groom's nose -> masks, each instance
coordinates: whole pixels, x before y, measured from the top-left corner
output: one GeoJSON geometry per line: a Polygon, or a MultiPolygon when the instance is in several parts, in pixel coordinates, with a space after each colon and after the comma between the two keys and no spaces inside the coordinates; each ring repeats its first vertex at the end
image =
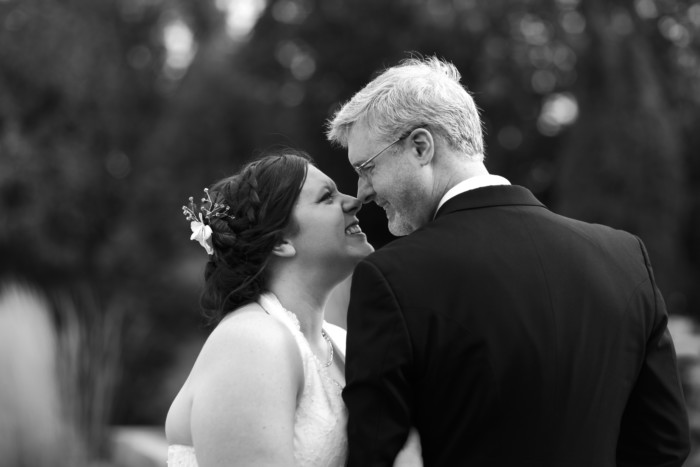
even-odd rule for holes
{"type": "Polygon", "coordinates": [[[364,204],[368,203],[374,200],[375,196],[375,192],[371,184],[366,180],[362,177],[358,177],[358,184],[357,199],[364,204]]]}

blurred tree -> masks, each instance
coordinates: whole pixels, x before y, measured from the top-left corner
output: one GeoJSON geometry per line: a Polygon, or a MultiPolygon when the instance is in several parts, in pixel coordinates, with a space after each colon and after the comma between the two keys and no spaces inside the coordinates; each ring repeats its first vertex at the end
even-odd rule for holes
{"type": "MultiPolygon", "coordinates": [[[[54,293],[88,290],[99,296],[104,308],[93,313],[105,313],[111,309],[126,313],[133,323],[147,323],[148,297],[156,288],[145,278],[160,277],[158,271],[139,260],[141,253],[161,246],[143,242],[144,217],[130,218],[130,207],[138,198],[135,188],[138,153],[143,137],[153,126],[163,98],[159,88],[164,49],[157,31],[165,4],[109,0],[72,0],[63,2],[29,0],[0,2],[0,197],[0,257],[0,278],[20,276],[54,293]]],[[[131,348],[137,347],[132,333],[131,348]]]]}
{"type": "MultiPolygon", "coordinates": [[[[586,45],[577,49],[581,72],[573,91],[580,106],[580,116],[558,158],[559,164],[557,209],[573,217],[605,224],[635,233],[645,241],[655,268],[658,281],[671,312],[687,312],[687,296],[693,275],[688,266],[681,233],[688,210],[687,164],[691,153],[697,156],[697,146],[693,148],[684,133],[683,113],[688,108],[669,81],[677,81],[676,74],[684,74],[674,59],[676,44],[656,37],[655,28],[669,16],[655,15],[652,22],[641,17],[650,2],[638,1],[636,9],[627,2],[589,1],[582,3],[582,16],[587,33],[586,45]]],[[[681,3],[673,5],[672,11],[681,17],[688,15],[681,3]]],[[[669,8],[671,2],[658,5],[669,8]]]]}
{"type": "Polygon", "coordinates": [[[2,271],[25,274],[45,285],[57,285],[86,280],[109,295],[115,292],[110,276],[125,267],[122,254],[114,254],[116,249],[133,247],[121,234],[121,217],[124,212],[124,201],[130,194],[134,152],[142,135],[152,124],[159,100],[154,90],[154,71],[158,70],[159,45],[150,42],[151,30],[157,19],[157,7],[134,7],[123,2],[96,2],[76,0],[68,2],[30,2],[2,2],[0,37],[0,117],[0,192],[3,205],[0,235],[0,253],[3,257],[2,271]]]}

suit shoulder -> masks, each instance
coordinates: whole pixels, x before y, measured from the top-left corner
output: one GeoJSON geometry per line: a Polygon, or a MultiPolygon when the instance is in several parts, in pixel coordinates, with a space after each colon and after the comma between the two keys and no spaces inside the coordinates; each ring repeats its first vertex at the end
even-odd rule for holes
{"type": "Polygon", "coordinates": [[[589,235],[596,236],[602,239],[606,239],[617,242],[622,245],[638,250],[642,242],[639,237],[627,231],[623,230],[603,224],[583,221],[556,214],[554,214],[569,223],[573,228],[582,232],[587,232],[589,235]]]}
{"type": "Polygon", "coordinates": [[[363,262],[370,264],[382,271],[393,265],[398,261],[402,263],[410,263],[414,261],[421,262],[425,257],[429,257],[434,254],[436,249],[440,249],[439,235],[435,236],[438,232],[429,225],[418,230],[406,236],[397,238],[386,244],[364,259],[363,262]]]}

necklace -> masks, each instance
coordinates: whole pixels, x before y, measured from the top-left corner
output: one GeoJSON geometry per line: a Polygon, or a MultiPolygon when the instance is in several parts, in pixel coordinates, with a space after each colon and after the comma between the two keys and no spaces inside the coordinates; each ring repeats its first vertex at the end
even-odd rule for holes
{"type": "MultiPolygon", "coordinates": [[[[328,360],[322,367],[328,367],[332,365],[334,356],[334,352],[332,343],[330,339],[323,328],[321,328],[321,333],[323,337],[327,344],[329,356],[328,360]]],[[[282,307],[282,308],[286,313],[292,320],[295,325],[297,330],[301,332],[300,324],[298,318],[296,314],[282,307]]],[[[321,363],[317,356],[316,359],[321,363]]],[[[307,343],[309,342],[307,338],[307,343]]]]}
{"type": "Polygon", "coordinates": [[[329,357],[327,362],[322,366],[327,367],[328,367],[333,363],[333,359],[334,353],[332,343],[330,339],[326,333],[322,328],[321,333],[327,344],[328,348],[329,357]]]}

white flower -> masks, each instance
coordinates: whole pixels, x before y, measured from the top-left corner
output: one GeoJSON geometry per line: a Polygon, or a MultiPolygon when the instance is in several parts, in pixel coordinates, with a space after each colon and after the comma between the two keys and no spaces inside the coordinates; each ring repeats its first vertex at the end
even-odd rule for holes
{"type": "Polygon", "coordinates": [[[201,213],[200,213],[198,221],[192,221],[191,224],[192,236],[191,234],[190,240],[195,240],[201,244],[205,249],[209,255],[213,255],[213,246],[211,238],[212,232],[210,226],[204,224],[201,213]]]}

